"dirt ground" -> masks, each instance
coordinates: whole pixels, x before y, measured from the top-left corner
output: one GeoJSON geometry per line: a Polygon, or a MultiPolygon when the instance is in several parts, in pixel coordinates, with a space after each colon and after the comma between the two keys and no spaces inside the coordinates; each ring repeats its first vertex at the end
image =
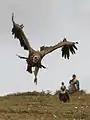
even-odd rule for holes
{"type": "Polygon", "coordinates": [[[41,93],[33,92],[34,93],[29,92],[28,93],[16,94],[6,96],[2,97],[0,97],[0,120],[90,120],[90,94],[80,93],[82,92],[75,93],[71,95],[70,96],[70,102],[64,103],[60,102],[58,98],[58,95],[53,95],[41,93]]]}

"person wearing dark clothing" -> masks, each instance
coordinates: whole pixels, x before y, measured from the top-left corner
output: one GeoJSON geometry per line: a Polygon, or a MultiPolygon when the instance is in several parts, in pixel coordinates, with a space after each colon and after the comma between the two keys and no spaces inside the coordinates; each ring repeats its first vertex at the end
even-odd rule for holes
{"type": "Polygon", "coordinates": [[[60,90],[62,94],[66,92],[66,85],[65,87],[64,82],[62,82],[61,85],[60,90]]]}
{"type": "Polygon", "coordinates": [[[65,87],[64,82],[61,83],[61,84],[59,96],[60,101],[66,102],[68,100],[69,101],[70,100],[69,95],[66,89],[66,85],[65,87]]]}

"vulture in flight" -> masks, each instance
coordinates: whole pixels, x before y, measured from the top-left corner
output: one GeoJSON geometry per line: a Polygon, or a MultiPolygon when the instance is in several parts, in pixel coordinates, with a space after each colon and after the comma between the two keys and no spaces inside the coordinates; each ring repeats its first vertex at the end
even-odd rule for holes
{"type": "Polygon", "coordinates": [[[61,48],[62,56],[63,57],[66,59],[69,59],[70,55],[70,53],[74,54],[76,53],[75,50],[77,50],[76,44],[78,44],[78,42],[71,42],[66,40],[68,39],[64,38],[63,40],[52,46],[41,46],[39,51],[33,49],[30,44],[27,37],[26,36],[23,30],[23,26],[24,28],[23,24],[20,25],[15,22],[14,19],[14,14],[12,14],[12,21],[13,25],[12,32],[12,36],[13,34],[15,39],[16,37],[19,41],[22,48],[23,46],[24,50],[28,50],[29,54],[28,57],[24,57],[17,55],[19,58],[24,59],[26,60],[27,64],[27,71],[32,74],[32,67],[34,67],[35,68],[34,73],[35,79],[34,77],[34,81],[37,85],[37,75],[40,68],[46,68],[41,62],[45,55],[49,54],[50,53],[59,48],[61,48]]]}

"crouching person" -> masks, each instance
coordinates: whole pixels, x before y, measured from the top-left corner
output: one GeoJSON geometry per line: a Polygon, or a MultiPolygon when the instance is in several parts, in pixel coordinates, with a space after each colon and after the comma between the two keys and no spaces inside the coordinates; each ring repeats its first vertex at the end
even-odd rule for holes
{"type": "Polygon", "coordinates": [[[65,87],[64,82],[61,83],[61,84],[59,96],[59,100],[63,102],[66,102],[70,100],[69,95],[66,89],[66,85],[65,87]]]}
{"type": "Polygon", "coordinates": [[[79,91],[80,87],[79,88],[80,84],[79,86],[79,81],[74,73],[72,77],[73,78],[73,80],[72,78],[75,88],[76,91],[79,91]]]}

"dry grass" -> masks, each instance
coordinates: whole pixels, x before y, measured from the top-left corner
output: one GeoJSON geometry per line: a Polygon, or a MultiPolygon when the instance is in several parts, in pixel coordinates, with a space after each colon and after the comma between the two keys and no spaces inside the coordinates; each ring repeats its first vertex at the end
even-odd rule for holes
{"type": "Polygon", "coordinates": [[[61,103],[59,100],[57,95],[52,95],[43,93],[33,92],[30,92],[26,93],[9,95],[4,97],[0,97],[0,120],[90,120],[90,95],[88,94],[82,93],[84,92],[79,92],[71,95],[70,98],[71,98],[70,102],[66,103],[61,103]]]}

